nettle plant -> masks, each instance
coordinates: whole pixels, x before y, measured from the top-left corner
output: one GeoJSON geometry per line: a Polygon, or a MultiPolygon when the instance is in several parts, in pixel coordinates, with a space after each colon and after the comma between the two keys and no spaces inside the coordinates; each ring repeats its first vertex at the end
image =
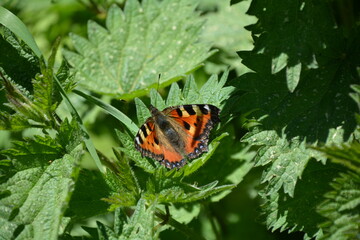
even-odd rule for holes
{"type": "MultiPolygon", "coordinates": [[[[360,94],[359,79],[359,28],[355,23],[359,16],[344,16],[327,1],[261,1],[252,1],[246,15],[242,4],[219,3],[217,13],[201,14],[201,9],[195,1],[128,0],[121,9],[117,4],[106,8],[106,20],[101,24],[89,20],[87,37],[70,34],[72,48],[62,48],[61,65],[56,58],[60,41],[54,43],[50,56],[46,59],[24,24],[6,8],[0,7],[1,36],[0,41],[0,78],[1,84],[0,129],[13,132],[11,146],[0,151],[0,238],[5,239],[74,239],[82,237],[97,239],[156,239],[176,231],[181,232],[181,238],[204,239],[237,238],[236,231],[224,232],[222,226],[231,223],[228,218],[221,223],[208,211],[209,205],[223,202],[255,167],[262,172],[256,192],[261,202],[262,223],[272,231],[300,232],[303,239],[359,239],[360,225],[360,168],[359,119],[360,94]],[[148,107],[150,103],[161,110],[169,106],[196,104],[213,104],[221,109],[221,123],[214,128],[210,136],[209,151],[178,169],[168,170],[155,161],[141,156],[134,146],[134,137],[140,126],[150,115],[148,107]],[[118,120],[114,131],[117,141],[112,147],[113,155],[99,151],[94,145],[89,128],[97,128],[96,120],[83,123],[90,114],[95,120],[101,114],[98,110],[85,111],[87,105],[93,109],[95,105],[118,120]],[[95,226],[83,226],[83,237],[73,233],[78,224],[101,214],[112,215],[112,221],[98,220],[95,226]],[[254,41],[251,50],[235,52],[249,47],[235,45],[236,40],[247,44],[241,37],[244,32],[242,20],[247,23],[254,41]],[[197,78],[197,70],[205,61],[205,68],[216,72],[206,80],[197,78]],[[98,169],[92,170],[83,167],[80,159],[89,158],[88,153],[98,169]],[[256,21],[248,20],[249,15],[257,17],[256,21]],[[203,212],[207,212],[207,220],[203,220],[203,212]],[[202,230],[194,223],[197,219],[202,230]]],[[[232,209],[232,215],[241,216],[237,209],[232,209]]],[[[8,132],[3,137],[7,142],[10,138],[8,132]]]]}

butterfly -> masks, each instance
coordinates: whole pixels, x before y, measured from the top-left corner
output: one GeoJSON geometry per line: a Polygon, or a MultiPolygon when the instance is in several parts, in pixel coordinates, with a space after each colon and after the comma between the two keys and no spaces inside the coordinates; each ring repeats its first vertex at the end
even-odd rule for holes
{"type": "Polygon", "coordinates": [[[208,151],[208,143],[210,131],[216,123],[220,122],[219,115],[220,109],[215,106],[208,104],[194,104],[190,105],[184,105],[168,107],[161,111],[151,105],[150,108],[151,115],[140,128],[134,140],[136,149],[141,153],[142,157],[146,156],[159,161],[163,165],[167,168],[180,168],[186,164],[186,160],[196,158],[201,154],[208,151]]]}

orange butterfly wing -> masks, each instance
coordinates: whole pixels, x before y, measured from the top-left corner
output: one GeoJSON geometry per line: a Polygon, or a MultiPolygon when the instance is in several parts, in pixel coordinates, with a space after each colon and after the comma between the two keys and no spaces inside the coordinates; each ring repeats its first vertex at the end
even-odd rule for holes
{"type": "Polygon", "coordinates": [[[219,115],[220,110],[216,107],[212,105],[206,104],[197,104],[195,105],[185,105],[173,107],[168,108],[164,110],[165,114],[166,114],[177,122],[182,128],[182,130],[186,132],[185,149],[188,158],[191,159],[197,158],[201,153],[208,151],[208,145],[209,135],[211,130],[216,123],[220,122],[219,115]]]}
{"type": "Polygon", "coordinates": [[[155,128],[155,124],[151,116],[140,128],[138,133],[135,138],[135,147],[141,154],[143,156],[149,157],[159,161],[168,168],[179,167],[183,166],[185,163],[185,161],[182,161],[183,159],[182,155],[175,151],[175,149],[167,147],[161,142],[162,140],[157,134],[155,128]]]}
{"type": "Polygon", "coordinates": [[[162,113],[166,116],[168,121],[171,123],[175,130],[179,132],[179,136],[183,136],[184,149],[175,149],[158,129],[157,131],[158,126],[155,123],[153,117],[148,118],[145,123],[140,128],[135,138],[135,148],[144,156],[152,158],[159,161],[168,168],[181,167],[186,163],[186,158],[192,159],[197,157],[202,153],[208,151],[208,139],[211,130],[216,123],[220,121],[219,116],[220,111],[216,106],[205,104],[197,104],[195,105],[185,105],[169,107],[163,110],[162,113]]]}

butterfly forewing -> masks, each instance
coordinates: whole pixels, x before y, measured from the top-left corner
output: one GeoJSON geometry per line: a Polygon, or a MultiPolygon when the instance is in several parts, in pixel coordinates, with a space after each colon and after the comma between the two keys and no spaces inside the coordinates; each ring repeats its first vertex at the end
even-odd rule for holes
{"type": "Polygon", "coordinates": [[[149,118],[146,122],[146,123],[141,126],[135,138],[135,146],[138,151],[143,155],[141,156],[145,156],[158,160],[162,160],[163,158],[163,153],[160,146],[160,143],[155,130],[155,125],[151,118],[149,118]]]}

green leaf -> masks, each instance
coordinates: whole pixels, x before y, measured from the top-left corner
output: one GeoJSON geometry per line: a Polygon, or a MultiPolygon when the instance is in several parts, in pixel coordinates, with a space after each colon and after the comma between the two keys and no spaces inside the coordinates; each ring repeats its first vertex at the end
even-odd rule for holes
{"type": "Polygon", "coordinates": [[[251,36],[251,32],[245,29],[245,26],[252,24],[256,22],[256,18],[252,16],[247,15],[246,12],[251,2],[249,1],[242,1],[235,5],[230,6],[229,1],[214,1],[216,11],[212,11],[210,12],[205,9],[205,14],[201,16],[206,20],[206,23],[201,38],[205,41],[210,41],[219,51],[205,63],[205,69],[207,73],[218,74],[222,71],[226,71],[230,65],[230,69],[235,69],[238,75],[242,74],[249,71],[247,67],[241,63],[241,60],[236,53],[238,51],[251,50],[253,47],[253,41],[251,36]]]}
{"type": "Polygon", "coordinates": [[[4,30],[1,35],[0,40],[0,47],[3,57],[0,61],[0,67],[6,74],[10,78],[15,82],[24,88],[23,90],[27,90],[28,92],[32,92],[33,88],[31,83],[31,79],[38,73],[40,73],[39,60],[27,46],[19,40],[16,37],[9,29],[1,28],[4,30]],[[21,66],[22,71],[18,71],[20,66],[21,66]]]}
{"type": "Polygon", "coordinates": [[[331,183],[332,191],[329,191],[325,196],[326,200],[318,207],[318,212],[329,220],[321,224],[325,235],[319,239],[340,240],[356,239],[359,235],[360,227],[360,179],[359,174],[349,172],[347,173],[343,173],[331,183]]]}
{"type": "Polygon", "coordinates": [[[71,217],[72,221],[78,220],[77,221],[81,220],[101,214],[106,214],[109,206],[103,199],[107,197],[110,191],[109,187],[105,181],[104,178],[99,171],[93,171],[85,169],[81,169],[77,180],[75,186],[74,191],[72,195],[69,203],[69,207],[66,211],[65,216],[67,217],[71,217]]]}
{"type": "Polygon", "coordinates": [[[55,43],[51,54],[48,60],[47,67],[43,61],[40,62],[41,71],[42,75],[36,75],[34,80],[32,81],[33,85],[34,93],[33,95],[34,99],[34,103],[38,108],[42,109],[47,118],[51,119],[52,115],[56,108],[58,103],[54,102],[54,85],[53,70],[54,66],[55,58],[59,44],[60,44],[59,38],[55,43]]]}
{"type": "MultiPolygon", "coordinates": [[[[118,214],[117,217],[120,218],[117,222],[117,226],[113,228],[120,230],[121,234],[117,239],[157,239],[158,232],[154,228],[154,224],[155,222],[154,217],[156,204],[151,202],[148,206],[147,203],[144,199],[140,199],[137,205],[133,214],[121,228],[118,224],[123,224],[123,218],[121,214],[118,214]]],[[[107,240],[109,235],[114,234],[112,230],[111,234],[99,234],[107,240]]]]}
{"type": "Polygon", "coordinates": [[[280,191],[278,192],[273,192],[269,196],[265,191],[261,194],[266,201],[264,207],[264,211],[266,215],[266,225],[273,231],[280,229],[280,231],[288,230],[289,232],[302,231],[311,237],[320,234],[320,231],[317,225],[327,220],[322,216],[314,211],[324,200],[323,195],[330,190],[329,182],[338,175],[339,170],[343,170],[334,164],[328,164],[325,166],[320,163],[313,160],[309,162],[307,167],[302,175],[302,179],[298,181],[293,197],[290,197],[286,194],[280,191]]]}
{"type": "Polygon", "coordinates": [[[335,163],[339,163],[348,168],[348,169],[360,174],[360,143],[356,141],[353,142],[349,144],[346,143],[338,146],[334,145],[330,146],[325,146],[321,148],[314,148],[317,150],[322,152],[335,163]]]}
{"type": "MultiPolygon", "coordinates": [[[[0,63],[0,68],[4,69],[4,74],[0,71],[0,80],[3,84],[8,102],[6,105],[16,113],[11,113],[8,111],[2,111],[0,114],[0,129],[19,130],[31,127],[52,128],[57,128],[60,123],[54,117],[56,109],[60,102],[59,93],[54,87],[53,70],[54,60],[59,42],[55,44],[53,52],[49,59],[49,65],[46,65],[44,61],[36,58],[30,53],[27,53],[28,49],[20,44],[8,31],[4,32],[8,34],[7,42],[11,43],[13,47],[9,47],[7,51],[11,54],[11,50],[20,52],[14,56],[20,55],[12,63],[12,68],[8,67],[6,63],[0,63]],[[19,75],[17,72],[20,65],[24,67],[23,71],[29,71],[25,74],[19,75]],[[28,62],[24,61],[25,56],[28,62]],[[38,72],[42,73],[34,76],[38,72]]],[[[68,89],[70,81],[66,81],[63,76],[63,83],[68,89]]],[[[58,76],[64,75],[65,69],[61,69],[58,76]]],[[[1,39],[0,40],[0,48],[1,46],[1,39]]]]}
{"type": "Polygon", "coordinates": [[[124,99],[142,95],[148,91],[150,86],[158,83],[158,74],[161,74],[160,84],[168,85],[196,67],[210,55],[209,51],[210,45],[200,41],[198,36],[202,26],[198,16],[194,11],[196,6],[193,1],[163,1],[149,0],[141,4],[136,0],[131,0],[126,2],[124,11],[114,5],[109,10],[106,22],[106,29],[93,22],[88,23],[88,39],[72,34],[71,37],[77,53],[64,50],[64,55],[77,72],[77,77],[80,85],[95,92],[117,96],[124,99]]]}
{"type": "Polygon", "coordinates": [[[232,184],[217,186],[219,181],[214,181],[205,185],[201,186],[197,186],[197,183],[191,184],[185,183],[185,178],[177,173],[175,169],[169,171],[163,168],[158,168],[154,173],[154,175],[149,177],[149,178],[146,182],[146,191],[142,197],[146,199],[152,201],[156,200],[159,203],[187,203],[196,201],[208,198],[208,197],[221,192],[229,190],[235,187],[237,185],[232,184]]]}
{"type": "Polygon", "coordinates": [[[58,132],[56,136],[56,141],[62,146],[63,150],[63,152],[69,153],[77,146],[82,142],[85,134],[84,133],[81,129],[78,122],[74,119],[70,122],[69,123],[68,119],[64,119],[62,123],[59,128],[58,132]]]}
{"type": "MultiPolygon", "coordinates": [[[[316,3],[309,1],[298,3],[288,0],[274,3],[271,1],[264,1],[262,4],[252,3],[247,14],[256,16],[259,20],[258,23],[247,28],[253,32],[260,35],[255,46],[254,52],[262,52],[269,56],[275,64],[272,67],[273,73],[277,73],[286,66],[291,68],[300,63],[304,68],[317,68],[317,58],[321,56],[317,51],[326,42],[332,41],[333,33],[333,27],[335,24],[334,19],[329,10],[327,2],[316,3]],[[280,61],[275,59],[284,59],[280,61]],[[321,31],[321,35],[317,34],[321,31]]],[[[296,84],[288,78],[288,90],[295,89],[296,84]]]]}
{"type": "Polygon", "coordinates": [[[0,204],[3,214],[0,215],[1,228],[0,232],[1,238],[8,239],[14,238],[19,239],[57,239],[58,235],[62,233],[69,219],[62,217],[70,199],[70,195],[73,190],[74,183],[77,177],[81,148],[77,148],[70,154],[66,154],[61,158],[57,159],[47,166],[30,168],[18,172],[5,183],[0,185],[0,193],[9,192],[1,197],[0,204]]]}
{"type": "MultiPolygon", "coordinates": [[[[184,87],[182,92],[177,83],[173,83],[171,87],[166,101],[166,105],[161,98],[157,99],[156,101],[154,97],[151,98],[151,103],[155,106],[161,109],[166,106],[172,105],[197,104],[211,104],[221,108],[226,104],[226,100],[230,98],[231,94],[235,91],[235,88],[231,86],[225,86],[228,77],[229,71],[225,71],[220,79],[215,74],[210,77],[200,89],[196,86],[195,80],[193,76],[189,76],[186,80],[184,87]]],[[[147,116],[141,117],[144,119],[150,116],[150,111],[147,116]]]]}
{"type": "Polygon", "coordinates": [[[358,235],[360,228],[360,180],[359,176],[360,170],[360,145],[356,140],[348,144],[347,143],[330,146],[315,148],[323,153],[335,163],[338,163],[352,171],[342,172],[339,177],[335,178],[331,183],[332,190],[327,192],[325,195],[325,199],[317,208],[318,213],[328,219],[319,225],[324,230],[324,235],[321,239],[354,239],[358,235]]]}
{"type": "MultiPolygon", "coordinates": [[[[134,172],[130,166],[127,158],[122,154],[114,149],[114,152],[117,158],[117,161],[113,163],[107,163],[110,164],[110,171],[107,171],[106,176],[105,174],[107,184],[111,187],[112,192],[110,197],[104,200],[112,204],[109,209],[115,209],[119,207],[128,206],[134,206],[140,197],[140,193],[141,191],[140,186],[134,172]]],[[[121,136],[121,133],[118,133],[118,136],[121,136]]]]}
{"type": "Polygon", "coordinates": [[[195,218],[199,215],[201,207],[201,203],[195,204],[189,203],[191,204],[176,204],[169,206],[169,212],[171,213],[171,217],[177,221],[184,224],[188,224],[195,218]]]}
{"type": "Polygon", "coordinates": [[[141,190],[138,183],[133,171],[130,166],[129,163],[128,159],[120,154],[119,152],[114,150],[114,152],[118,160],[116,166],[117,168],[115,172],[118,176],[119,180],[121,183],[121,185],[117,187],[120,188],[128,192],[130,192],[136,195],[140,194],[141,190]]]}
{"type": "Polygon", "coordinates": [[[47,135],[43,137],[41,136],[34,136],[34,139],[25,139],[25,141],[13,141],[14,147],[9,149],[3,150],[1,153],[11,159],[13,164],[17,171],[25,170],[31,168],[44,166],[48,165],[51,161],[61,158],[64,152],[62,146],[54,139],[47,135]]]}
{"type": "Polygon", "coordinates": [[[9,29],[24,41],[32,50],[36,55],[39,59],[42,55],[42,54],[32,36],[22,21],[17,17],[9,11],[1,6],[0,7],[0,24],[1,24],[9,29]]]}
{"type": "Polygon", "coordinates": [[[305,141],[302,141],[298,138],[294,138],[289,141],[285,135],[280,138],[275,131],[254,131],[245,135],[242,140],[252,145],[258,145],[260,147],[255,158],[255,166],[269,166],[263,173],[262,182],[267,182],[268,186],[268,190],[267,194],[272,194],[283,188],[284,192],[293,197],[297,181],[301,176],[308,162],[312,158],[316,158],[325,162],[325,158],[315,150],[307,148],[305,141]]]}
{"type": "Polygon", "coordinates": [[[294,92],[299,82],[300,78],[301,67],[301,63],[299,63],[293,66],[288,66],[286,69],[286,73],[287,85],[290,92],[294,92]]]}
{"type": "Polygon", "coordinates": [[[278,73],[279,72],[286,67],[288,59],[288,55],[282,52],[279,56],[277,56],[274,58],[272,58],[271,69],[271,73],[274,74],[278,73]]]}
{"type": "MultiPolygon", "coordinates": [[[[215,194],[232,189],[237,185],[223,185],[216,187],[218,182],[215,181],[207,185],[199,187],[197,186],[193,186],[189,185],[187,191],[184,191],[184,187],[179,187],[175,186],[167,189],[164,189],[156,195],[159,202],[164,203],[187,203],[202,200],[207,198],[215,194]]],[[[151,197],[148,199],[152,199],[151,197]]]]}
{"type": "Polygon", "coordinates": [[[112,229],[109,227],[103,224],[102,223],[97,221],[97,236],[99,236],[98,239],[116,239],[116,237],[112,229]]]}
{"type": "MultiPolygon", "coordinates": [[[[145,122],[150,116],[149,109],[139,98],[135,98],[136,113],[138,122],[140,124],[145,122]]],[[[178,85],[175,83],[173,83],[172,86],[174,85],[178,85]]],[[[136,130],[138,130],[138,127],[136,127],[136,130]]],[[[134,135],[136,132],[135,130],[134,135]]]]}
{"type": "MultiPolygon", "coordinates": [[[[313,216],[312,212],[302,211],[302,202],[296,203],[298,187],[301,189],[299,178],[303,179],[312,158],[325,163],[326,157],[313,149],[320,145],[329,146],[351,141],[356,128],[355,114],[358,110],[356,105],[349,96],[351,90],[350,86],[359,81],[358,66],[359,47],[354,43],[358,41],[358,34],[355,25],[351,33],[347,32],[342,25],[336,25],[331,7],[328,2],[317,3],[306,1],[299,4],[292,1],[284,1],[280,2],[266,1],[261,4],[253,0],[248,13],[259,18],[258,23],[248,27],[252,32],[255,42],[253,51],[239,53],[245,65],[254,71],[243,75],[233,82],[239,92],[236,112],[249,115],[260,123],[244,136],[243,141],[258,149],[255,166],[265,166],[261,180],[264,188],[262,198],[266,201],[264,205],[267,216],[267,226],[276,229],[305,232],[307,237],[320,237],[321,228],[315,227],[321,219],[309,221],[313,216]],[[301,217],[290,217],[290,207],[298,210],[301,217]],[[286,200],[293,197],[291,207],[286,200]],[[283,212],[276,212],[283,207],[283,212]]],[[[309,184],[308,192],[315,191],[317,185],[329,184],[329,179],[320,178],[312,180],[314,185],[309,184]]]]}
{"type": "Polygon", "coordinates": [[[36,135],[32,138],[26,138],[22,141],[13,141],[13,147],[2,151],[0,153],[8,157],[12,162],[12,164],[17,171],[24,170],[30,168],[47,166],[52,161],[62,157],[66,153],[71,153],[82,141],[83,135],[74,119],[70,124],[67,119],[65,119],[59,129],[59,131],[54,138],[47,135],[42,136],[36,135]]]}
{"type": "Polygon", "coordinates": [[[19,130],[33,126],[37,124],[46,124],[46,114],[41,109],[36,106],[32,100],[32,96],[28,94],[28,92],[22,88],[22,87],[7,79],[1,74],[0,79],[3,84],[8,102],[7,106],[11,108],[16,113],[11,114],[5,111],[1,112],[1,129],[19,130]],[[36,123],[36,124],[32,124],[28,121],[31,120],[36,123]]]}
{"type": "MultiPolygon", "coordinates": [[[[268,117],[261,121],[263,125],[262,129],[275,129],[280,136],[284,127],[287,127],[285,132],[290,139],[295,136],[300,136],[307,139],[307,142],[314,142],[318,141],[325,142],[329,134],[329,129],[343,126],[345,133],[344,137],[348,138],[350,133],[354,131],[355,124],[354,113],[357,109],[352,99],[348,97],[350,90],[349,86],[354,82],[358,81],[356,76],[351,73],[351,64],[349,59],[349,65],[345,62],[335,66],[330,65],[318,70],[308,70],[306,78],[298,85],[296,90],[292,93],[288,91],[283,72],[273,75],[266,69],[269,65],[269,59],[262,55],[251,60],[256,60],[258,67],[252,64],[258,73],[249,73],[244,75],[235,83],[237,87],[248,93],[240,97],[237,111],[245,113],[257,109],[252,115],[257,119],[265,115],[268,117]],[[338,79],[342,79],[341,83],[338,79]]],[[[248,55],[249,59],[253,57],[248,55]]]]}

